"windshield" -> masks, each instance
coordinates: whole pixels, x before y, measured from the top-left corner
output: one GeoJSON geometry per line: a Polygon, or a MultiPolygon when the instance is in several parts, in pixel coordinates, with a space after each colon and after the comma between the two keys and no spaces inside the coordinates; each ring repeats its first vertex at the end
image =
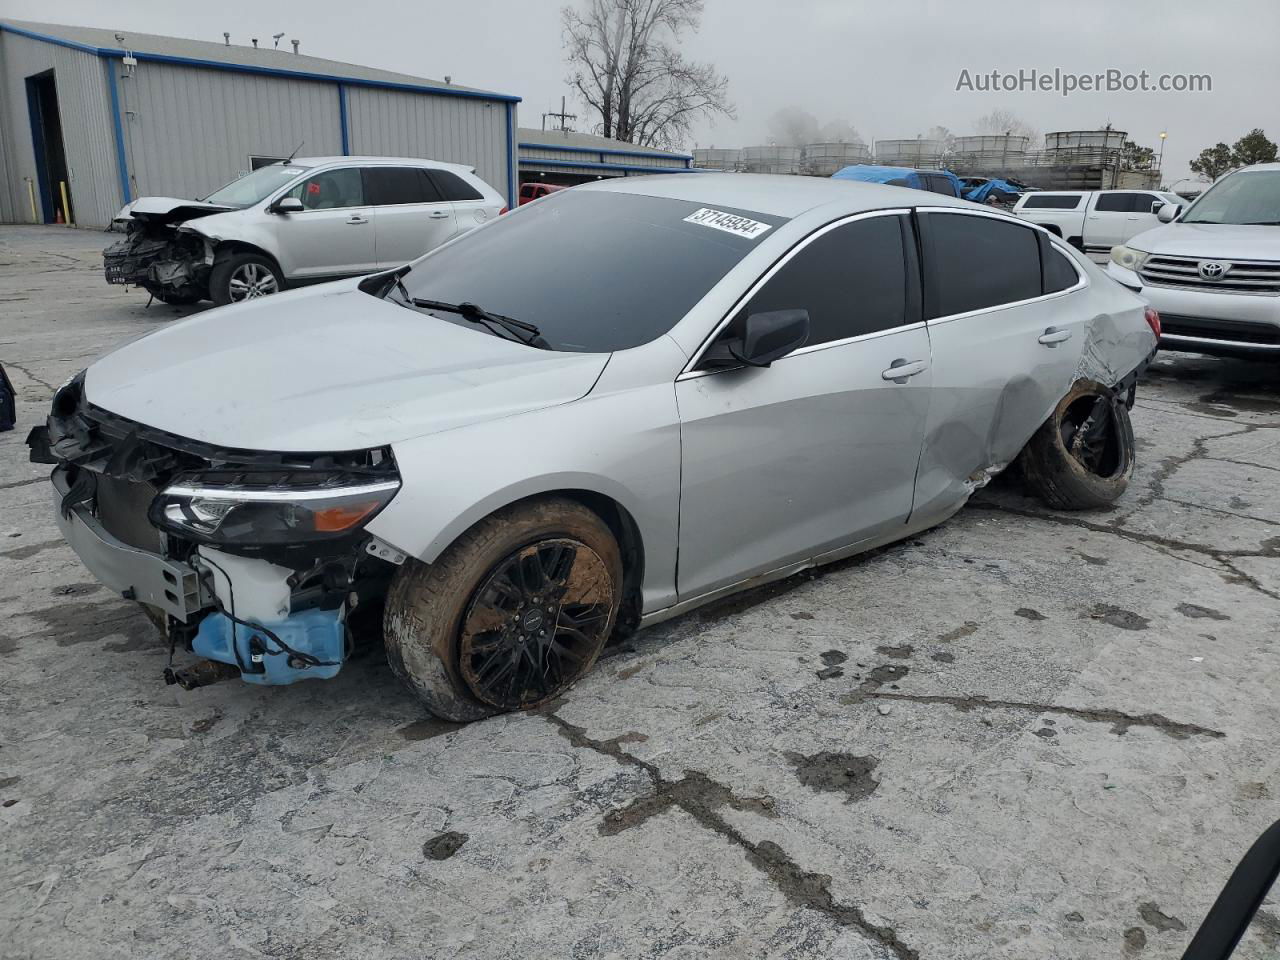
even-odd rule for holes
{"type": "Polygon", "coordinates": [[[1254,172],[1243,172],[1227,176],[1203,194],[1191,207],[1182,219],[1182,223],[1208,223],[1242,225],[1280,225],[1280,169],[1254,172]]]}
{"type": "Polygon", "coordinates": [[[242,208],[250,206],[259,202],[309,169],[297,164],[271,164],[237,179],[204,198],[204,202],[242,208]]]}
{"type": "MultiPolygon", "coordinates": [[[[700,203],[611,192],[563,190],[529,204],[417,261],[403,281],[412,297],[454,303],[472,302],[489,313],[505,315],[536,326],[552,350],[573,352],[610,352],[645,344],[670,330],[723,276],[784,219],[720,206],[712,210],[700,203]]],[[[458,314],[440,313],[439,319],[474,327],[458,314]]]]}

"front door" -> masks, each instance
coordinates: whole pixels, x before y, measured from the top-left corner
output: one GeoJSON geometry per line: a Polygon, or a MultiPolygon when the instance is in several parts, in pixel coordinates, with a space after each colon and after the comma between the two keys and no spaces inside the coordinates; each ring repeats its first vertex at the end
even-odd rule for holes
{"type": "Polygon", "coordinates": [[[371,166],[365,168],[365,181],[369,196],[377,209],[376,242],[377,261],[380,269],[397,267],[416,259],[448,240],[458,231],[453,204],[443,198],[425,169],[412,167],[371,166]]]}
{"type": "Polygon", "coordinates": [[[375,211],[367,203],[359,167],[326,170],[312,174],[282,196],[297,198],[303,205],[304,211],[277,215],[276,222],[278,248],[281,265],[288,279],[322,278],[371,272],[376,269],[375,248],[375,211]]]}
{"type": "Polygon", "coordinates": [[[913,485],[930,399],[929,341],[919,317],[918,278],[909,221],[899,211],[863,215],[822,229],[795,248],[756,285],[721,336],[732,336],[748,314],[788,309],[807,309],[812,327],[806,346],[767,367],[688,372],[675,384],[681,423],[682,465],[678,589],[682,601],[903,525],[911,513],[913,485]]]}
{"type": "Polygon", "coordinates": [[[933,394],[916,489],[915,510],[933,516],[954,507],[1012,460],[1069,389],[1078,367],[1090,317],[1081,310],[1071,292],[1084,282],[1069,256],[1033,227],[1001,216],[935,211],[922,215],[926,305],[932,354],[933,394]]]}

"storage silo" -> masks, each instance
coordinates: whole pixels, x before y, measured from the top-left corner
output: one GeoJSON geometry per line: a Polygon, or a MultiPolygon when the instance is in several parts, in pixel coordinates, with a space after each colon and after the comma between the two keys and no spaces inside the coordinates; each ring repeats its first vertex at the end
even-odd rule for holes
{"type": "Polygon", "coordinates": [[[989,170],[998,170],[1021,167],[1025,164],[1030,138],[1025,136],[1001,135],[960,136],[953,141],[952,165],[966,169],[989,170]]]}
{"type": "Polygon", "coordinates": [[[869,163],[871,159],[871,152],[867,145],[859,140],[852,142],[828,142],[807,144],[803,149],[803,167],[806,174],[814,176],[828,177],[845,166],[869,163]]]}
{"type": "Polygon", "coordinates": [[[1045,153],[1052,163],[1070,163],[1106,161],[1118,156],[1129,135],[1126,131],[1104,129],[1051,132],[1045,135],[1045,153]]]}
{"type": "Polygon", "coordinates": [[[693,150],[693,165],[699,168],[733,172],[740,168],[742,153],[741,149],[715,148],[701,148],[693,150]]]}
{"type": "Polygon", "coordinates": [[[744,147],[741,152],[742,167],[746,172],[776,174],[796,174],[800,172],[802,156],[801,147],[789,146],[768,145],[760,146],[744,147]]]}
{"type": "Polygon", "coordinates": [[[934,139],[916,138],[896,140],[879,140],[875,142],[875,161],[882,165],[935,169],[942,168],[944,145],[942,141],[934,139]]]}

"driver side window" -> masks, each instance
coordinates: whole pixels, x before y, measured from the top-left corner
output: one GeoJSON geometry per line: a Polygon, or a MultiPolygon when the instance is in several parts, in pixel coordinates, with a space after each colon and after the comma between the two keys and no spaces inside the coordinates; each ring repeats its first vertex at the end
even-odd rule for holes
{"type": "Polygon", "coordinates": [[[908,276],[903,243],[903,227],[899,215],[881,215],[855,221],[828,230],[798,249],[750,299],[717,338],[718,342],[742,336],[747,315],[801,309],[808,312],[811,327],[806,346],[810,347],[897,327],[907,323],[907,298],[908,276]]]}
{"type": "Polygon", "coordinates": [[[359,168],[345,168],[320,172],[308,177],[290,190],[285,196],[300,200],[305,210],[318,210],[351,207],[364,205],[363,184],[359,168]]]}

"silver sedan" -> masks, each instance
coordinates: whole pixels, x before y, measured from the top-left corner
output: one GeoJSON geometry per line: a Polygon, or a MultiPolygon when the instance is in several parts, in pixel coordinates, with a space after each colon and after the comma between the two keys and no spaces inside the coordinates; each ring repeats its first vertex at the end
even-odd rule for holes
{"type": "Polygon", "coordinates": [[[560,694],[591,667],[609,637],[672,616],[729,593],[912,535],[944,521],[1015,459],[1032,490],[1058,508],[1100,507],[1122,495],[1134,465],[1129,410],[1137,377],[1156,346],[1159,317],[1085,258],[1039,227],[966,202],[894,187],[793,177],[686,175],[600,182],[536,200],[400,269],[204,313],[105,356],[57,394],[48,424],[30,437],[34,458],[51,463],[61,529],[90,569],[111,587],[147,605],[172,640],[201,659],[168,673],[186,687],[230,675],[261,684],[332,676],[363,637],[383,635],[390,664],[434,713],[458,721],[536,705],[560,694]]]}

